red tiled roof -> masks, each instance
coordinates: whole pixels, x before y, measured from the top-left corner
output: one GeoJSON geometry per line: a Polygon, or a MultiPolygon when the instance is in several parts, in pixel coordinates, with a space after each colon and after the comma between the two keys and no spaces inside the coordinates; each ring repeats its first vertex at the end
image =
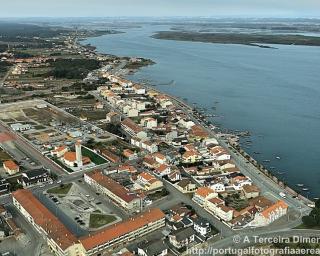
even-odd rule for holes
{"type": "Polygon", "coordinates": [[[138,175],[141,177],[147,182],[151,184],[157,181],[157,179],[155,178],[156,177],[146,172],[143,172],[138,175]]]}
{"type": "Polygon", "coordinates": [[[224,204],[224,201],[221,199],[217,197],[218,198],[213,198],[209,200],[210,202],[216,205],[220,204],[224,204]]]}
{"type": "Polygon", "coordinates": [[[123,186],[112,179],[105,175],[103,175],[101,171],[96,170],[85,174],[97,182],[97,183],[106,188],[114,194],[123,200],[128,203],[138,198],[135,194],[133,194],[123,186]]]}
{"type": "Polygon", "coordinates": [[[52,151],[54,152],[60,152],[66,149],[66,146],[59,146],[61,147],[57,147],[57,148],[52,151]]]}
{"type": "Polygon", "coordinates": [[[122,125],[126,126],[128,128],[133,131],[133,132],[138,133],[142,131],[143,131],[142,127],[139,126],[135,123],[129,118],[127,118],[122,121],[122,125]]]}
{"type": "MultiPolygon", "coordinates": [[[[66,152],[64,155],[64,159],[67,161],[72,162],[76,162],[77,158],[76,160],[76,152],[66,152]]],[[[82,159],[83,164],[87,164],[91,162],[90,158],[85,156],[83,156],[82,159]]]]}
{"type": "Polygon", "coordinates": [[[76,152],[66,152],[64,155],[64,159],[70,162],[75,162],[76,160],[76,152]]]}
{"type": "Polygon", "coordinates": [[[261,213],[265,218],[269,218],[270,214],[280,208],[285,209],[289,208],[288,207],[288,205],[282,200],[277,201],[275,204],[274,204],[263,211],[261,213]]]}
{"type": "Polygon", "coordinates": [[[33,195],[29,190],[22,189],[12,193],[13,196],[32,217],[35,223],[43,228],[47,232],[48,236],[52,239],[64,250],[75,243],[77,243],[77,238],[60,222],[58,218],[51,213],[45,206],[41,204],[39,200],[35,197],[33,195]]]}
{"type": "Polygon", "coordinates": [[[191,133],[195,136],[205,138],[209,137],[209,135],[207,131],[202,128],[202,127],[198,125],[195,125],[191,127],[191,133]]]}
{"type": "Polygon", "coordinates": [[[124,151],[123,149],[123,154],[125,157],[129,157],[135,153],[133,151],[129,149],[125,149],[124,151]]]}
{"type": "Polygon", "coordinates": [[[212,193],[214,193],[214,190],[208,187],[199,187],[196,192],[196,194],[202,197],[206,197],[212,193]]]}
{"type": "Polygon", "coordinates": [[[260,190],[257,186],[253,185],[245,185],[242,187],[245,192],[248,193],[260,192],[260,190]]]}
{"type": "Polygon", "coordinates": [[[158,152],[157,152],[153,154],[153,157],[158,158],[162,160],[165,160],[166,158],[164,155],[158,152]]]}
{"type": "Polygon", "coordinates": [[[101,153],[101,154],[109,160],[114,163],[119,162],[121,161],[120,157],[113,153],[108,150],[104,149],[106,150],[102,150],[101,153]]]}
{"type": "Polygon", "coordinates": [[[194,156],[199,156],[199,154],[195,151],[187,151],[183,154],[183,158],[188,158],[194,156]]]}
{"type": "Polygon", "coordinates": [[[118,223],[94,234],[81,239],[80,240],[85,249],[88,250],[92,249],[97,246],[103,244],[116,238],[137,230],[150,223],[155,222],[164,218],[165,216],[163,212],[159,208],[154,208],[135,217],[129,220],[118,223]]]}
{"type": "Polygon", "coordinates": [[[168,170],[166,169],[170,167],[169,166],[165,164],[161,164],[157,169],[156,167],[156,171],[160,173],[164,172],[166,170],[168,170]]]}
{"type": "Polygon", "coordinates": [[[9,169],[12,170],[18,170],[19,168],[19,167],[15,162],[11,160],[8,160],[3,162],[3,166],[4,166],[9,169]]]}

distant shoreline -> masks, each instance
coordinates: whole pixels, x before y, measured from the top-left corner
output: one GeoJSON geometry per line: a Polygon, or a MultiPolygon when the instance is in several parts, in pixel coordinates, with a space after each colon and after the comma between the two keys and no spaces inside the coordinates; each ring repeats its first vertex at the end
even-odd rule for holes
{"type": "Polygon", "coordinates": [[[189,41],[209,43],[230,44],[239,44],[263,48],[278,49],[275,47],[266,45],[264,44],[277,45],[290,45],[313,46],[320,46],[320,37],[307,36],[301,35],[271,35],[251,34],[229,33],[203,33],[197,32],[175,31],[159,31],[150,37],[157,39],[167,40],[184,41],[189,41]]]}

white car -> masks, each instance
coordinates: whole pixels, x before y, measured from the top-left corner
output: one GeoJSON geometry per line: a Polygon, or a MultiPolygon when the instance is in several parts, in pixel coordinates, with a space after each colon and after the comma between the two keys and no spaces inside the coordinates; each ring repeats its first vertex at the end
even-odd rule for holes
{"type": "Polygon", "coordinates": [[[63,181],[59,180],[58,179],[57,184],[59,184],[63,181]]]}
{"type": "Polygon", "coordinates": [[[279,194],[282,198],[286,198],[286,194],[284,192],[280,192],[279,194]]]}
{"type": "Polygon", "coordinates": [[[147,207],[148,206],[152,204],[152,200],[145,200],[144,203],[147,207]]]}

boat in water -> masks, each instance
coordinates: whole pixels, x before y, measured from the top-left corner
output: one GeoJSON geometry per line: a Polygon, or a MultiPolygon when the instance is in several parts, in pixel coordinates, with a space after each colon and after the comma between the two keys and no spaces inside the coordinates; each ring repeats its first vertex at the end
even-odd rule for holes
{"type": "Polygon", "coordinates": [[[309,188],[302,188],[303,191],[309,191],[309,188]]]}
{"type": "Polygon", "coordinates": [[[276,156],[275,158],[279,160],[281,159],[280,156],[276,156]]]}
{"type": "Polygon", "coordinates": [[[298,187],[303,187],[305,185],[303,184],[297,184],[298,187]]]}

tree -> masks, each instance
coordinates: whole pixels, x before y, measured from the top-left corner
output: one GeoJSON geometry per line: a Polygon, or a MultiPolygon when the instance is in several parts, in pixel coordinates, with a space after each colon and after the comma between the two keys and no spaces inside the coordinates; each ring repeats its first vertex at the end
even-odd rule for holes
{"type": "Polygon", "coordinates": [[[182,156],[186,151],[186,149],[182,147],[180,149],[179,147],[179,152],[182,156]]]}
{"type": "Polygon", "coordinates": [[[310,216],[303,216],[302,219],[304,225],[310,228],[315,227],[317,224],[316,220],[312,217],[310,216]]]}

